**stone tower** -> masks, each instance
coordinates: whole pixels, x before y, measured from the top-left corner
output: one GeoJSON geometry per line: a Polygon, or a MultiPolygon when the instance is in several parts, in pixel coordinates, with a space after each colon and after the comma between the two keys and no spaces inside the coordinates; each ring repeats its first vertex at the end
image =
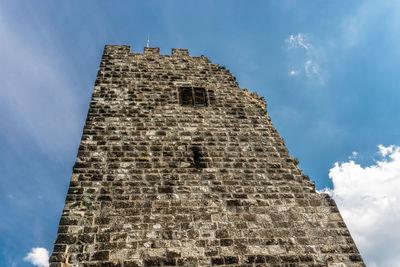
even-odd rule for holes
{"type": "Polygon", "coordinates": [[[106,45],[104,50],[93,93],[56,240],[50,261],[51,267],[74,266],[233,266],[365,266],[353,240],[333,200],[327,195],[316,193],[313,182],[297,167],[297,159],[292,158],[267,114],[264,99],[241,88],[226,68],[212,63],[205,57],[191,57],[185,49],[172,49],[172,55],[160,55],[159,48],[145,48],[143,53],[132,53],[129,46],[106,45]]]}

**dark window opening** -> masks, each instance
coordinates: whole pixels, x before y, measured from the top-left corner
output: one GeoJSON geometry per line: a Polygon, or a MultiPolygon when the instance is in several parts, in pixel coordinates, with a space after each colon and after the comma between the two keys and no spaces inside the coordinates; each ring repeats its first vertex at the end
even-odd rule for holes
{"type": "Polygon", "coordinates": [[[193,147],[191,148],[193,155],[193,160],[195,168],[199,169],[200,167],[200,163],[201,155],[200,151],[198,147],[193,147]]]}
{"type": "Polygon", "coordinates": [[[180,89],[179,94],[180,92],[180,99],[181,105],[186,106],[205,106],[207,105],[207,101],[205,88],[197,88],[185,87],[180,89]]]}
{"type": "Polygon", "coordinates": [[[206,104],[205,93],[205,89],[203,88],[194,88],[194,102],[196,106],[204,106],[206,104]]]}
{"type": "Polygon", "coordinates": [[[181,97],[181,104],[184,105],[193,105],[193,101],[192,88],[182,88],[180,93],[181,97]]]}

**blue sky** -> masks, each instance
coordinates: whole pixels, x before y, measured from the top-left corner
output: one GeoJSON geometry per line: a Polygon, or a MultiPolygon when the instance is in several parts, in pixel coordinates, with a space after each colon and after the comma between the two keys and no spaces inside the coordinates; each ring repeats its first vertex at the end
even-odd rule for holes
{"type": "MultiPolygon", "coordinates": [[[[400,77],[399,73],[400,51],[400,2],[388,0],[384,1],[288,1],[152,1],[14,1],[2,0],[0,4],[0,175],[0,266],[33,266],[23,259],[33,247],[42,247],[51,251],[77,150],[104,44],[130,44],[134,52],[142,52],[149,32],[152,46],[160,47],[162,54],[170,54],[171,48],[187,48],[192,56],[205,55],[215,63],[226,66],[236,76],[240,86],[265,97],[273,123],[283,137],[292,156],[298,158],[303,172],[316,182],[317,189],[329,188],[345,211],[356,208],[345,203],[355,200],[342,192],[341,179],[358,181],[351,185],[367,188],[378,181],[371,178],[370,184],[357,184],[371,171],[387,165],[392,169],[389,187],[393,188],[400,178],[396,157],[400,143],[400,77]],[[338,174],[354,173],[352,166],[365,171],[360,177],[343,178],[338,174]]],[[[365,236],[356,241],[369,266],[387,266],[400,260],[383,249],[365,242],[365,236]]],[[[381,198],[399,200],[396,193],[383,188],[381,198]]],[[[395,214],[396,221],[400,216],[398,208],[382,215],[395,214]]],[[[357,232],[353,225],[350,218],[347,222],[352,232],[357,232]]],[[[382,240],[382,244],[390,244],[389,240],[382,240]]]]}

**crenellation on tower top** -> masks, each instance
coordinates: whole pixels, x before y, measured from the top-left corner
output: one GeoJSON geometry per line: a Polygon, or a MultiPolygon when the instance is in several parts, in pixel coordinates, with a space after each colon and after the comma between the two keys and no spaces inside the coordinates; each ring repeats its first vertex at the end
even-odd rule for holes
{"type": "MultiPolygon", "coordinates": [[[[127,54],[139,55],[143,53],[135,53],[131,51],[131,46],[127,45],[105,45],[104,54],[107,55],[118,54],[122,54],[129,55],[127,54]]],[[[172,56],[183,57],[189,56],[189,52],[188,49],[182,49],[172,48],[171,50],[171,54],[172,56]]],[[[160,55],[160,48],[158,47],[144,47],[144,51],[143,54],[146,55],[160,55]]],[[[201,56],[201,58],[208,60],[205,56],[201,56]]]]}
{"type": "Polygon", "coordinates": [[[144,55],[160,55],[160,48],[158,47],[144,47],[144,55]]]}
{"type": "Polygon", "coordinates": [[[115,54],[127,54],[131,53],[131,46],[129,45],[105,45],[104,50],[104,55],[115,54]]]}

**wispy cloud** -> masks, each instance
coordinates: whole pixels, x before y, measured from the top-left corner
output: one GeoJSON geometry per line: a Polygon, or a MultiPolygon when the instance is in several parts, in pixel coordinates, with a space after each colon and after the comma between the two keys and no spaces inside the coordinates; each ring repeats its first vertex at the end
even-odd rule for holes
{"type": "Polygon", "coordinates": [[[357,158],[358,154],[358,152],[354,151],[353,151],[351,156],[348,157],[349,160],[353,159],[353,160],[357,158]]]}
{"type": "MultiPolygon", "coordinates": [[[[400,147],[392,145],[387,147],[379,145],[379,154],[381,159],[371,166],[362,167],[352,159],[347,162],[340,163],[336,162],[334,168],[330,169],[329,176],[332,180],[334,188],[322,190],[325,193],[331,194],[336,201],[341,213],[353,236],[368,266],[400,266],[400,256],[397,251],[400,251],[400,227],[400,197],[399,193],[400,183],[400,147]]],[[[352,155],[353,158],[358,155],[354,151],[352,155]]]]}
{"type": "Polygon", "coordinates": [[[315,77],[320,77],[320,73],[318,64],[313,61],[313,60],[310,59],[306,61],[304,65],[304,69],[307,76],[308,77],[310,78],[315,77]]]}
{"type": "Polygon", "coordinates": [[[340,35],[336,36],[334,42],[343,49],[359,49],[366,45],[371,47],[370,43],[382,41],[382,38],[387,39],[385,44],[388,50],[391,45],[396,46],[400,39],[398,34],[394,34],[400,30],[400,2],[396,0],[377,1],[373,0],[357,1],[357,7],[347,16],[341,19],[341,21],[338,25],[340,30],[340,35]],[[375,38],[382,34],[382,37],[375,38]]]}
{"type": "Polygon", "coordinates": [[[24,259],[24,261],[30,262],[32,264],[39,267],[48,267],[49,265],[49,260],[48,262],[49,257],[49,253],[47,249],[38,247],[36,248],[32,248],[31,253],[30,251],[24,259]]]}
{"type": "Polygon", "coordinates": [[[288,45],[289,48],[302,48],[306,50],[307,51],[311,49],[312,49],[312,45],[307,41],[307,37],[303,34],[301,33],[296,34],[298,35],[294,35],[292,34],[285,40],[288,45]]]}
{"type": "MultiPolygon", "coordinates": [[[[371,28],[379,22],[383,20],[390,20],[394,17],[398,17],[400,9],[399,1],[388,0],[383,2],[371,1],[363,1],[359,8],[353,12],[351,15],[344,19],[340,25],[343,31],[343,38],[341,44],[347,48],[351,48],[359,44],[364,42],[366,38],[371,35],[371,28]]],[[[392,23],[388,23],[394,26],[399,26],[392,23]]]]}
{"type": "MultiPolygon", "coordinates": [[[[297,57],[291,57],[292,64],[298,65],[298,69],[302,69],[304,73],[307,78],[322,82],[323,81],[320,69],[318,62],[318,58],[317,53],[310,41],[308,35],[301,33],[296,34],[291,34],[285,41],[288,50],[294,51],[300,54],[300,59],[297,57]]],[[[299,70],[291,69],[288,73],[289,76],[296,76],[303,72],[299,70]]]]}

